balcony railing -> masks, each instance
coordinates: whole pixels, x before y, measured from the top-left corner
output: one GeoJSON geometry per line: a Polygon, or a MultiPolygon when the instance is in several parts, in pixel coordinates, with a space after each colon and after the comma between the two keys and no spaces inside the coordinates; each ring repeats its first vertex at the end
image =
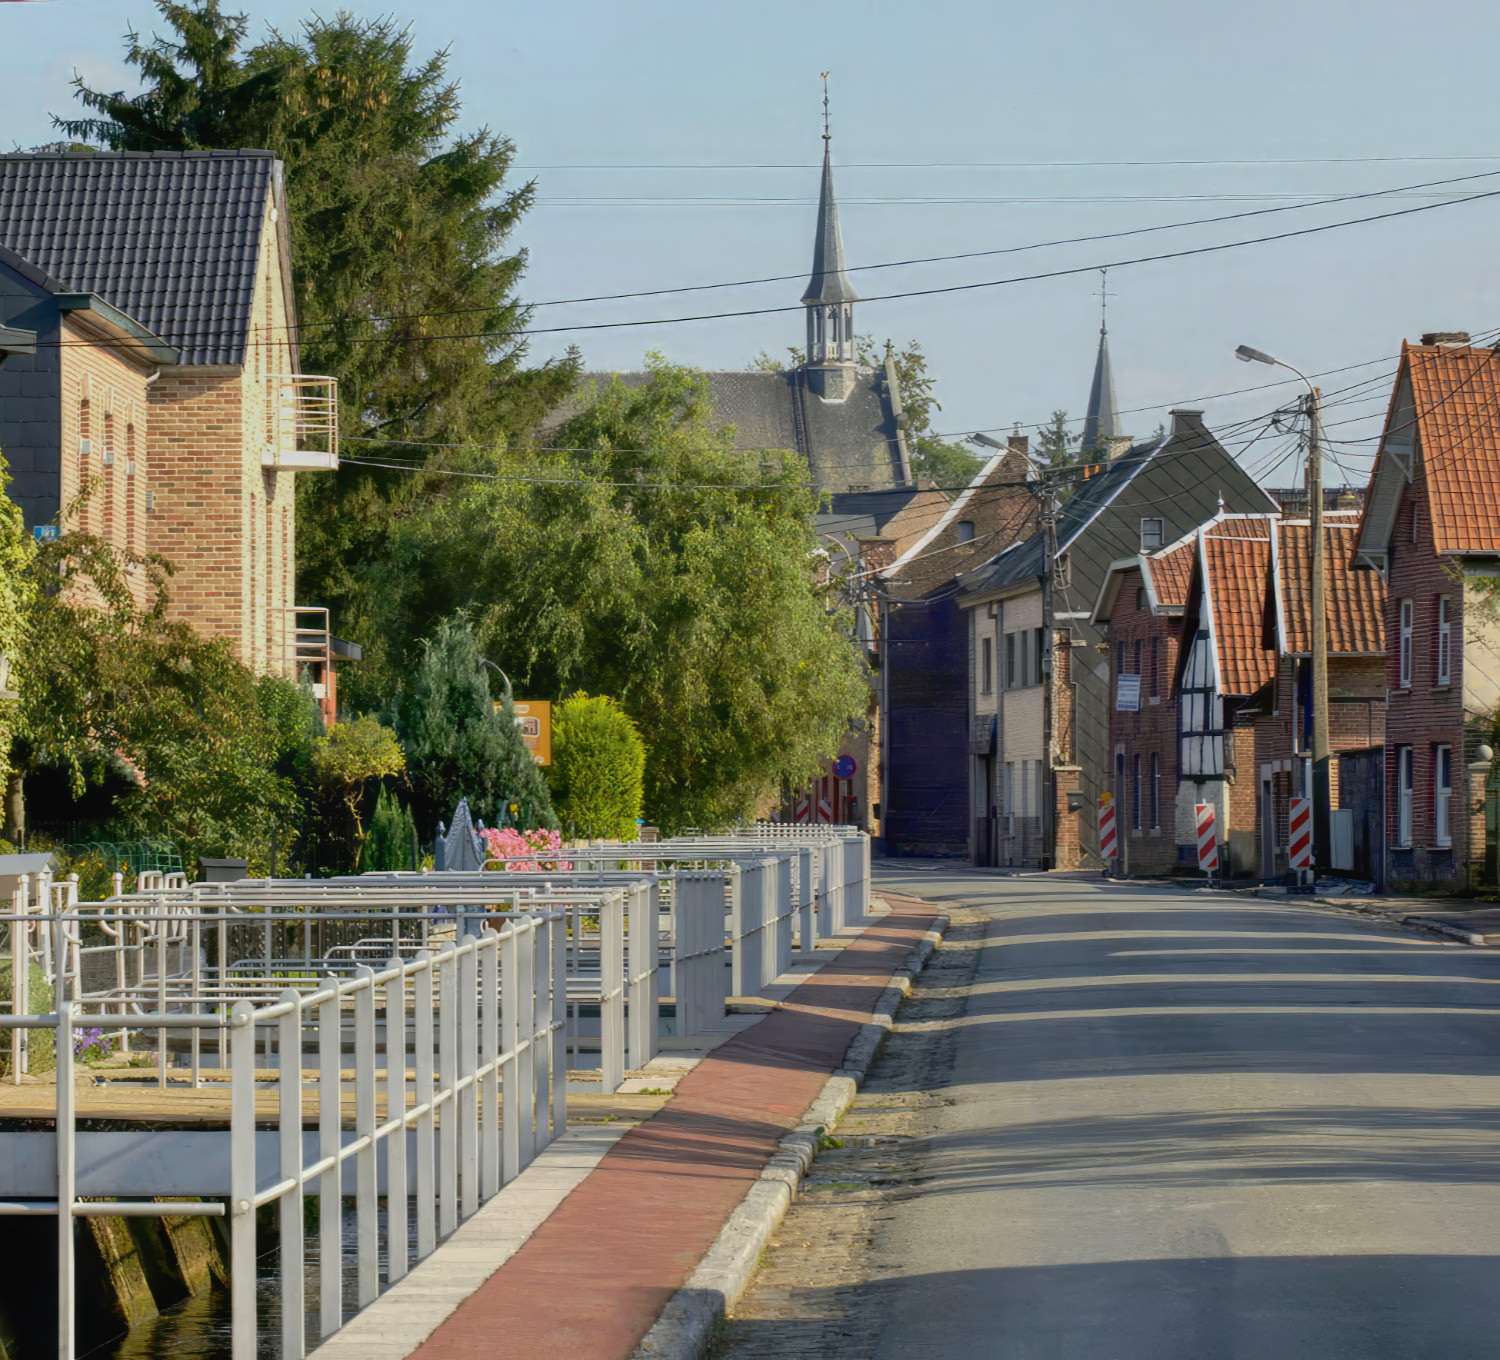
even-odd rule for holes
{"type": "Polygon", "coordinates": [[[263,466],[289,471],[332,471],[338,468],[338,399],[337,380],[333,377],[291,374],[270,376],[273,387],[270,437],[263,452],[263,466]]]}

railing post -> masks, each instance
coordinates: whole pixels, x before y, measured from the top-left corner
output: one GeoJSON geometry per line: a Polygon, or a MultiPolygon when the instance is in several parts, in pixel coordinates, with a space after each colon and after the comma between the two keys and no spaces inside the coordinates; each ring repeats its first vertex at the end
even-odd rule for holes
{"type": "Polygon", "coordinates": [[[458,1221],[458,1137],[459,1113],[455,1090],[457,1075],[457,964],[453,945],[449,944],[436,956],[433,967],[437,970],[438,1003],[437,1014],[438,1040],[438,1089],[444,1101],[438,1126],[439,1234],[445,1238],[456,1229],[458,1221]]]}
{"type": "Polygon", "coordinates": [[[520,1133],[519,1024],[519,978],[517,926],[513,919],[504,927],[500,943],[501,981],[500,1006],[500,1048],[502,1056],[501,1135],[501,1172],[503,1183],[512,1180],[520,1169],[520,1133]]]}
{"type": "Polygon", "coordinates": [[[341,1020],[336,978],[330,974],[324,977],[325,992],[317,1005],[316,1035],[318,1052],[319,1160],[334,1158],[333,1165],[321,1174],[319,1186],[319,1336],[326,1339],[342,1325],[342,1234],[341,1169],[336,1159],[341,1146],[341,1020]]]}
{"type": "Polygon", "coordinates": [[[416,1122],[416,1185],[417,1259],[422,1260],[436,1248],[435,1194],[436,1190],[435,1163],[433,977],[434,957],[424,949],[416,958],[420,966],[413,976],[415,1101],[419,1111],[416,1122]]]}
{"type": "Polygon", "coordinates": [[[484,1073],[479,1090],[481,1194],[485,1201],[499,1191],[501,1184],[501,1160],[499,1118],[499,1060],[500,1023],[498,1011],[500,992],[499,961],[499,940],[492,927],[487,925],[479,938],[478,960],[480,983],[480,1005],[478,1018],[480,1038],[479,1060],[484,1073]]]}
{"type": "Polygon", "coordinates": [[[365,984],[355,995],[354,1032],[355,1132],[356,1139],[368,1139],[370,1143],[356,1154],[356,1265],[358,1306],[362,1308],[373,1302],[379,1293],[378,1253],[379,1247],[377,1152],[375,1144],[376,1116],[375,1059],[375,988],[373,971],[367,965],[355,969],[354,978],[365,984]]]}
{"type": "Polygon", "coordinates": [[[400,1122],[387,1142],[387,1280],[392,1285],[407,1273],[409,1255],[407,1126],[406,1117],[406,983],[400,955],[395,955],[387,966],[395,973],[387,983],[385,999],[385,1031],[387,1122],[400,1122]]]}
{"type": "Polygon", "coordinates": [[[74,1360],[76,1317],[75,1292],[75,1255],[73,1207],[75,1200],[75,1099],[73,1065],[73,1024],[72,1003],[60,997],[55,1004],[56,1016],[55,1038],[57,1203],[58,1335],[57,1353],[60,1360],[74,1360]]]}
{"type": "Polygon", "coordinates": [[[300,993],[288,987],[279,994],[278,1001],[291,1009],[280,1018],[278,1042],[278,1121],[279,1175],[282,1181],[294,1180],[295,1188],[283,1193],[279,1201],[280,1267],[280,1297],[282,1316],[282,1360],[302,1360],[305,1353],[306,1313],[304,1273],[305,1251],[303,1148],[302,1143],[302,1017],[300,993]]]}
{"type": "Polygon", "coordinates": [[[479,1204],[478,1088],[476,1079],[478,1043],[478,981],[477,938],[471,934],[463,936],[457,962],[457,1050],[456,1079],[463,1084],[454,1096],[459,1144],[458,1170],[460,1187],[459,1216],[465,1219],[477,1211],[479,1204]]]}
{"type": "Polygon", "coordinates": [[[552,1067],[552,1103],[551,1136],[555,1138],[566,1132],[566,1047],[563,1037],[566,1021],[566,932],[564,918],[554,913],[548,924],[550,964],[550,985],[551,1019],[547,1041],[552,1067]]]}
{"type": "Polygon", "coordinates": [[[256,1219],[254,1207],[256,1188],[255,1128],[255,1030],[250,1002],[237,1001],[230,1015],[231,1108],[230,1232],[231,1360],[257,1360],[256,1267],[256,1219]]]}

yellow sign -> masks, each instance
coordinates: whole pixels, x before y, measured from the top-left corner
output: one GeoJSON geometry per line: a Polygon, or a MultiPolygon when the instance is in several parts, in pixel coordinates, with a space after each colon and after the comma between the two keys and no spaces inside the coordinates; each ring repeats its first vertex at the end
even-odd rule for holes
{"type": "Polygon", "coordinates": [[[551,764],[551,744],[552,734],[550,701],[515,701],[514,706],[518,725],[527,748],[538,765],[547,766],[551,764]]]}

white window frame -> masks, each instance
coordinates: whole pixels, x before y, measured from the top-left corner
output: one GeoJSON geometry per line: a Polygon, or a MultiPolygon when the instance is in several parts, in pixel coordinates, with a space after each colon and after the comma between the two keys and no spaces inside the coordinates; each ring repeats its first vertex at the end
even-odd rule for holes
{"type": "Polygon", "coordinates": [[[988,695],[993,693],[993,638],[986,635],[981,638],[981,694],[988,695]]]}
{"type": "Polygon", "coordinates": [[[1451,684],[1451,639],[1450,596],[1443,595],[1438,597],[1437,616],[1437,673],[1436,682],[1438,686],[1447,686],[1451,684]]]}
{"type": "Polygon", "coordinates": [[[1413,819],[1413,748],[1408,745],[1396,746],[1396,796],[1397,806],[1396,847],[1409,849],[1412,845],[1413,819]]]}
{"type": "Polygon", "coordinates": [[[1155,551],[1164,545],[1164,537],[1165,527],[1163,518],[1142,518],[1140,522],[1140,542],[1142,551],[1155,551]]]}
{"type": "Polygon", "coordinates": [[[1399,633],[1398,674],[1399,688],[1410,689],[1412,682],[1413,638],[1412,600],[1408,598],[1399,601],[1399,633]]]}
{"type": "Polygon", "coordinates": [[[1451,745],[1439,744],[1434,749],[1433,776],[1434,798],[1434,843],[1440,847],[1452,847],[1451,805],[1452,789],[1451,745]]]}

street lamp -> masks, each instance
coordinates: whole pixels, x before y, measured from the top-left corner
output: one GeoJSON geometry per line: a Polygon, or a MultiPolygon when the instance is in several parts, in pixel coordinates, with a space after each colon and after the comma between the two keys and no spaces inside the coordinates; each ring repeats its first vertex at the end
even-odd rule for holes
{"type": "Polygon", "coordinates": [[[479,658],[481,665],[486,666],[498,673],[505,684],[505,694],[507,699],[512,698],[513,691],[511,683],[505,672],[496,664],[485,658],[479,658]]]}
{"type": "Polygon", "coordinates": [[[1297,375],[1308,388],[1309,433],[1307,475],[1311,545],[1312,602],[1311,613],[1313,744],[1313,841],[1315,862],[1328,863],[1330,846],[1331,788],[1327,659],[1325,555],[1320,439],[1321,429],[1320,392],[1303,373],[1292,365],[1246,345],[1240,345],[1235,352],[1239,360],[1283,367],[1297,375]]]}

